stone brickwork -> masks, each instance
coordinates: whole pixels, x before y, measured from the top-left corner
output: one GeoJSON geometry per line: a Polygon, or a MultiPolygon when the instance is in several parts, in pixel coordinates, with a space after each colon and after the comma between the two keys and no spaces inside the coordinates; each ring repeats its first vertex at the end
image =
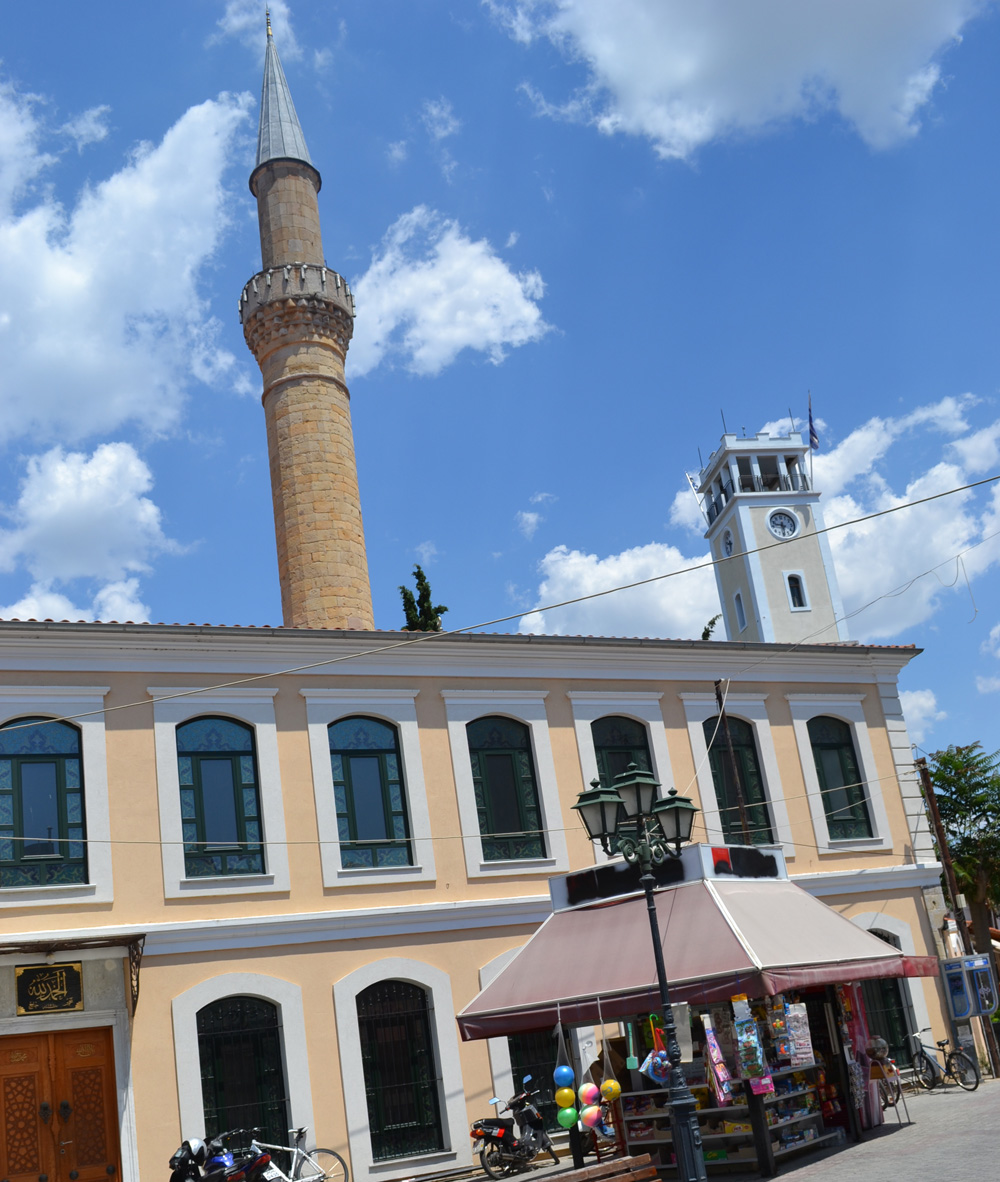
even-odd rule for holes
{"type": "Polygon", "coordinates": [[[320,176],[316,170],[301,161],[271,161],[258,167],[251,177],[250,186],[258,201],[258,214],[263,267],[266,269],[292,263],[325,264],[316,196],[320,187],[320,176]]]}
{"type": "Polygon", "coordinates": [[[347,386],[344,379],[344,363],[353,328],[353,299],[342,277],[324,266],[316,200],[318,174],[306,163],[278,161],[258,167],[250,184],[258,196],[264,270],[246,284],[239,303],[245,338],[261,367],[284,623],[286,627],[369,630],[374,626],[347,386]]]}

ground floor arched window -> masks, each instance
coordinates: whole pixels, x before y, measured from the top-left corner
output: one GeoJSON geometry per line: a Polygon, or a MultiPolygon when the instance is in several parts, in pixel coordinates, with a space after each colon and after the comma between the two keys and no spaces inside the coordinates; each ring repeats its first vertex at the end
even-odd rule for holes
{"type": "MultiPolygon", "coordinates": [[[[909,1036],[913,1030],[905,991],[907,987],[904,978],[880,978],[861,982],[869,1034],[883,1038],[889,1045],[889,1055],[901,1067],[909,1067],[912,1062],[912,1053],[909,1036]]],[[[896,949],[900,949],[900,941],[890,933],[877,929],[870,929],[872,933],[896,949]]]]}
{"type": "Polygon", "coordinates": [[[261,1128],[263,1140],[285,1144],[289,1125],[288,1094],[283,1065],[281,1020],[279,1007],[263,999],[249,996],[228,996],[211,1003],[196,1013],[206,1137],[237,1128],[261,1128]]]}
{"type": "Polygon", "coordinates": [[[357,1013],[373,1161],[440,1151],[444,1148],[440,1107],[440,1074],[434,1043],[428,992],[413,982],[386,979],[370,986],[357,995],[357,1013]]]}

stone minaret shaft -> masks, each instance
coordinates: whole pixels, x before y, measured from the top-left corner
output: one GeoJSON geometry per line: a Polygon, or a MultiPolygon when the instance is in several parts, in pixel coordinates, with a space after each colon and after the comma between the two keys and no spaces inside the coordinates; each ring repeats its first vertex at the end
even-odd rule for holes
{"type": "Polygon", "coordinates": [[[244,288],[239,306],[246,340],[261,368],[284,624],[288,627],[372,630],[373,617],[351,422],[349,393],[344,376],[345,357],[353,329],[354,301],[342,277],[324,265],[317,201],[321,178],[311,162],[268,24],[256,167],[250,177],[250,188],[257,199],[263,268],[244,288]]]}

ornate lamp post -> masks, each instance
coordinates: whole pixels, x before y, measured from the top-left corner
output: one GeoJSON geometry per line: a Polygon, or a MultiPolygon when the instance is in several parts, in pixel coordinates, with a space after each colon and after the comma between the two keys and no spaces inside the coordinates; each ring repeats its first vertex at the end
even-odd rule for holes
{"type": "Polygon", "coordinates": [[[599,780],[592,781],[591,788],[581,793],[573,809],[578,810],[592,842],[599,841],[605,852],[612,853],[612,839],[617,839],[618,851],[631,865],[638,865],[645,894],[663,1014],[667,1054],[670,1064],[668,1090],[671,1112],[673,1144],[680,1182],[707,1182],[695,1099],[680,1068],[681,1053],[676,1035],[655,908],[653,865],[663,863],[668,857],[679,858],[682,845],[690,840],[694,817],[699,810],[688,798],[679,796],[672,787],[666,799],[657,799],[658,783],[652,775],[630,764],[626,771],[615,777],[613,787],[602,787],[599,780]]]}

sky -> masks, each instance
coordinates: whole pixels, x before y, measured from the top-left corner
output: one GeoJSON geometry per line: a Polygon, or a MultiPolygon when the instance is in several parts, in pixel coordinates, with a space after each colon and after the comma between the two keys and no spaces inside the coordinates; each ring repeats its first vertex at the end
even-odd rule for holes
{"type": "MultiPolygon", "coordinates": [[[[1000,475],[1000,235],[996,216],[1000,177],[1000,9],[984,0],[542,0],[273,0],[274,36],[322,188],[319,199],[326,258],[354,287],[358,313],[347,368],[377,628],[402,625],[398,587],[421,562],[451,629],[512,616],[489,630],[695,638],[719,607],[712,574],[703,570],[539,615],[535,608],[704,562],[703,522],[687,481],[723,434],[802,427],[810,393],[820,440],[813,467],[828,525],[1000,475]]],[[[254,0],[177,0],[168,6],[109,0],[97,7],[58,1],[4,7],[0,98],[0,617],[278,625],[281,619],[259,371],[241,336],[236,299],[261,262],[255,205],[250,194],[264,44],[264,6],[254,0]]],[[[1000,749],[1000,492],[986,484],[829,535],[852,639],[924,648],[900,678],[911,735],[925,750],[975,741],[1000,749]]]]}

